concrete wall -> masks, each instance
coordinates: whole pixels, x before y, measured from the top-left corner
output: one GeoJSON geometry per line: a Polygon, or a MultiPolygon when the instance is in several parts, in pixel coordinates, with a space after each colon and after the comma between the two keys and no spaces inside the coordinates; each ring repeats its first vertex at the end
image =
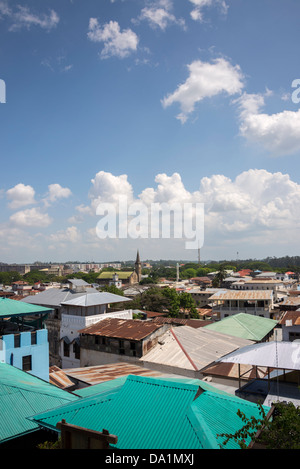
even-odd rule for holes
{"type": "Polygon", "coordinates": [[[49,354],[48,333],[47,329],[36,330],[36,344],[32,345],[31,342],[31,332],[25,332],[18,334],[20,337],[20,347],[15,347],[14,334],[9,334],[2,337],[4,348],[4,361],[9,364],[10,364],[19,369],[23,370],[22,361],[23,357],[27,356],[31,356],[32,368],[27,372],[46,381],[49,381],[49,354]]]}

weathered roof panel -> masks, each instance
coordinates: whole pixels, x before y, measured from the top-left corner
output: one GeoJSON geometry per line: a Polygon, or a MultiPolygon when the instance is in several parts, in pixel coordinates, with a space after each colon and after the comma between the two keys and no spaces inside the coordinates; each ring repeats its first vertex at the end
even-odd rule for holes
{"type": "Polygon", "coordinates": [[[118,338],[122,339],[135,340],[140,340],[146,337],[156,331],[163,327],[162,325],[156,324],[152,322],[127,319],[108,318],[100,321],[90,326],[83,329],[79,330],[79,333],[84,334],[118,338]]]}

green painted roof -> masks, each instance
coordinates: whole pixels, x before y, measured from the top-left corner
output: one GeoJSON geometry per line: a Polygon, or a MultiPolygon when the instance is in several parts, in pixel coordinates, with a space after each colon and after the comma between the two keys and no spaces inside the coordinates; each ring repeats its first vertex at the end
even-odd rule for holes
{"type": "Polygon", "coordinates": [[[101,393],[105,391],[113,391],[117,389],[115,388],[120,388],[125,382],[127,378],[127,376],[123,376],[123,377],[112,379],[107,381],[82,388],[75,391],[76,395],[80,396],[81,397],[86,397],[101,393]]]}
{"type": "Polygon", "coordinates": [[[254,315],[246,313],[238,313],[203,327],[207,329],[237,337],[255,341],[260,341],[276,327],[277,323],[275,320],[254,315]]]}
{"type": "Polygon", "coordinates": [[[127,279],[132,275],[133,271],[107,271],[100,273],[97,279],[112,279],[116,272],[120,280],[125,279],[127,279]]]}
{"type": "Polygon", "coordinates": [[[22,316],[36,314],[46,314],[51,312],[53,310],[44,307],[31,304],[16,300],[12,300],[7,298],[0,297],[0,319],[2,318],[16,316],[22,316]]]}
{"type": "MultiPolygon", "coordinates": [[[[178,379],[171,380],[129,375],[122,387],[111,384],[101,393],[92,395],[50,411],[31,417],[42,426],[57,431],[56,424],[64,418],[67,423],[98,431],[105,429],[118,436],[118,441],[115,447],[119,449],[218,449],[221,441],[217,435],[223,433],[233,433],[244,425],[237,415],[238,408],[248,416],[260,417],[258,405],[217,390],[211,386],[200,382],[201,386],[197,383],[191,383],[178,379]]],[[[233,442],[230,447],[238,449],[238,445],[233,442]]]]}
{"type": "Polygon", "coordinates": [[[5,363],[0,363],[0,443],[9,440],[38,429],[38,425],[33,421],[26,418],[37,413],[43,412],[50,409],[57,408],[61,405],[79,398],[63,390],[36,377],[5,363]]]}

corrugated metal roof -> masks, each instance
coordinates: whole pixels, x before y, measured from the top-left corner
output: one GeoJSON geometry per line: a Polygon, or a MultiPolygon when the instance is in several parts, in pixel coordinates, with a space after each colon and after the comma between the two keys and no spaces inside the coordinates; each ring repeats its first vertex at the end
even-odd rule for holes
{"type": "Polygon", "coordinates": [[[239,313],[234,315],[226,317],[220,321],[217,321],[205,327],[206,331],[207,330],[215,331],[250,340],[255,341],[260,341],[276,327],[277,323],[275,320],[245,313],[239,313]]]}
{"type": "Polygon", "coordinates": [[[4,363],[0,363],[0,442],[15,438],[24,434],[38,429],[37,424],[33,421],[26,419],[31,415],[55,408],[67,402],[73,401],[79,398],[23,371],[4,363]]]}
{"type": "Polygon", "coordinates": [[[117,274],[119,279],[122,280],[128,279],[131,275],[132,275],[133,271],[108,271],[100,273],[97,279],[112,279],[115,274],[117,274]]]}
{"type": "Polygon", "coordinates": [[[68,279],[66,283],[70,283],[76,287],[79,286],[88,286],[91,284],[89,284],[85,281],[82,279],[68,279]]]}
{"type": "Polygon", "coordinates": [[[296,325],[299,324],[300,315],[300,311],[286,311],[281,318],[280,321],[279,321],[281,325],[286,325],[286,321],[292,321],[292,325],[296,325]]]}
{"type": "MultiPolygon", "coordinates": [[[[101,432],[104,427],[111,433],[117,435],[118,441],[115,447],[119,449],[177,449],[219,449],[219,441],[218,434],[237,431],[244,424],[237,415],[238,408],[248,417],[259,415],[258,405],[220,391],[202,382],[198,383],[189,383],[182,380],[174,380],[128,376],[124,384],[118,382],[116,387],[106,388],[104,392],[61,407],[56,410],[37,415],[31,417],[40,425],[57,431],[56,424],[63,419],[68,423],[101,432]]],[[[231,446],[238,449],[238,444],[232,441],[231,446]]]]}
{"type": "Polygon", "coordinates": [[[71,304],[81,306],[86,306],[90,304],[105,304],[114,303],[122,301],[130,301],[125,297],[123,297],[106,292],[101,292],[89,286],[84,292],[75,292],[67,288],[58,289],[54,288],[49,289],[35,295],[26,297],[20,301],[27,303],[38,305],[46,305],[54,307],[58,307],[62,304],[71,304]],[[91,301],[87,298],[91,295],[92,296],[91,301]]]}
{"type": "Polygon", "coordinates": [[[185,319],[181,318],[161,317],[157,317],[153,319],[153,322],[157,324],[161,324],[188,325],[188,326],[196,328],[203,327],[212,321],[206,321],[198,319],[185,319]]]}
{"type": "Polygon", "coordinates": [[[214,362],[217,359],[241,347],[243,347],[252,343],[248,340],[219,333],[207,330],[204,328],[195,329],[188,326],[181,326],[171,330],[164,334],[160,339],[159,343],[154,346],[150,351],[140,359],[145,365],[149,363],[165,365],[172,367],[182,368],[190,370],[200,370],[214,362]]]}
{"type": "Polygon", "coordinates": [[[49,370],[49,383],[50,383],[62,389],[67,389],[74,386],[74,384],[68,377],[63,370],[56,366],[52,366],[49,370]]]}
{"type": "Polygon", "coordinates": [[[111,337],[123,339],[134,340],[140,340],[146,337],[161,328],[162,326],[149,321],[143,321],[127,319],[108,318],[100,321],[90,326],[85,328],[78,331],[81,334],[98,335],[107,337],[111,337]]]}
{"type": "Polygon", "coordinates": [[[52,307],[59,307],[62,302],[70,300],[70,299],[79,297],[86,294],[86,293],[91,294],[99,291],[95,289],[90,287],[84,292],[76,293],[68,288],[60,288],[62,289],[54,288],[50,288],[42,292],[35,295],[28,296],[21,300],[23,302],[38,305],[44,305],[52,307]]]}
{"type": "Polygon", "coordinates": [[[212,295],[209,299],[210,301],[221,300],[271,300],[273,296],[273,292],[270,290],[237,290],[222,290],[212,295]]]}
{"type": "Polygon", "coordinates": [[[218,359],[217,362],[230,363],[236,363],[267,367],[277,369],[277,368],[291,370],[300,370],[300,343],[296,342],[272,341],[267,343],[252,344],[218,359]]]}
{"type": "Polygon", "coordinates": [[[0,297],[0,318],[10,317],[15,316],[22,316],[38,314],[46,314],[51,312],[52,310],[48,308],[40,307],[42,306],[30,305],[26,304],[20,301],[17,301],[2,297],[0,297]]]}
{"type": "Polygon", "coordinates": [[[281,306],[296,306],[300,305],[300,297],[288,297],[283,300],[283,301],[278,304],[281,306]]]}
{"type": "Polygon", "coordinates": [[[143,367],[125,362],[120,362],[118,363],[110,364],[86,367],[65,369],[63,370],[66,375],[72,378],[93,386],[111,380],[122,377],[127,377],[128,375],[151,376],[156,376],[160,375],[160,373],[144,368],[143,367]]]}
{"type": "Polygon", "coordinates": [[[60,304],[68,306],[80,306],[85,307],[99,305],[104,305],[121,302],[132,301],[124,296],[114,294],[107,292],[87,293],[87,292],[79,296],[63,302],[60,304]]]}

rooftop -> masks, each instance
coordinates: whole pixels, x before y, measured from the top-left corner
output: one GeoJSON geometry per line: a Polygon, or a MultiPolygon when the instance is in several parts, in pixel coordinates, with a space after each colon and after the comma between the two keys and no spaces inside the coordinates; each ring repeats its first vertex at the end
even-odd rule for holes
{"type": "Polygon", "coordinates": [[[296,370],[300,370],[300,343],[296,342],[275,341],[271,341],[251,345],[244,347],[218,359],[217,362],[246,364],[250,365],[267,367],[277,369],[296,370]]]}
{"type": "MultiPolygon", "coordinates": [[[[57,431],[56,424],[63,419],[68,423],[100,432],[104,428],[118,437],[118,442],[111,448],[124,449],[177,449],[219,449],[219,445],[222,441],[218,435],[222,433],[235,433],[243,424],[237,413],[239,408],[248,418],[252,415],[259,418],[259,409],[257,405],[221,391],[202,381],[195,380],[173,379],[133,376],[129,375],[124,384],[117,379],[114,388],[114,383],[109,387],[104,383],[103,392],[80,399],[76,402],[65,405],[51,411],[34,415],[31,419],[45,428],[57,431]]],[[[237,443],[231,441],[227,448],[239,448],[237,443]]]]}
{"type": "Polygon", "coordinates": [[[150,322],[141,321],[137,320],[112,318],[108,318],[100,321],[86,328],[79,330],[79,334],[96,335],[131,340],[141,340],[156,331],[160,329],[162,326],[149,321],[150,322]]]}
{"type": "Polygon", "coordinates": [[[214,362],[219,358],[233,351],[252,343],[251,341],[237,337],[235,337],[208,330],[205,327],[196,329],[188,326],[174,327],[162,335],[158,343],[145,355],[140,359],[144,364],[161,365],[189,370],[197,371],[202,369],[214,362]]]}
{"type": "Polygon", "coordinates": [[[107,271],[100,273],[97,279],[112,279],[115,274],[117,274],[119,279],[122,280],[128,279],[131,275],[132,275],[133,271],[107,271]]]}
{"type": "MultiPolygon", "coordinates": [[[[55,307],[60,307],[62,303],[65,303],[71,300],[77,299],[81,297],[85,297],[86,295],[97,294],[103,293],[103,295],[107,292],[100,292],[92,287],[88,287],[84,292],[75,292],[68,288],[60,288],[62,289],[55,288],[51,288],[32,296],[28,296],[21,300],[23,302],[37,305],[41,305],[55,307]]],[[[124,302],[126,297],[122,297],[124,302]]],[[[99,303],[102,304],[107,304],[105,303],[99,303]]],[[[101,297],[104,298],[104,296],[101,297]]]]}
{"type": "Polygon", "coordinates": [[[65,403],[79,399],[77,397],[42,380],[36,377],[5,363],[0,363],[0,444],[11,439],[22,436],[39,428],[36,422],[27,419],[36,412],[43,412],[58,407],[65,403]]]}
{"type": "Polygon", "coordinates": [[[207,330],[215,331],[250,340],[255,341],[260,341],[272,331],[276,327],[277,323],[275,320],[253,315],[245,313],[239,313],[225,318],[220,321],[217,321],[205,327],[206,331],[207,330]]]}
{"type": "Polygon", "coordinates": [[[242,290],[222,290],[212,295],[209,299],[210,301],[221,300],[271,300],[273,296],[272,290],[246,290],[248,291],[242,290]]]}
{"type": "MultiPolygon", "coordinates": [[[[95,386],[99,384],[119,378],[125,378],[129,375],[146,376],[150,376],[154,377],[160,375],[160,373],[137,365],[124,362],[87,367],[64,369],[63,371],[67,376],[86,384],[87,388],[93,387],[93,392],[95,392],[95,386]]],[[[75,394],[78,394],[77,390],[75,394]]]]}
{"type": "Polygon", "coordinates": [[[71,299],[67,301],[64,301],[60,304],[67,306],[80,306],[85,307],[115,303],[122,302],[131,301],[130,299],[124,296],[113,294],[108,292],[104,292],[90,293],[86,292],[80,296],[71,299]]]}
{"type": "Polygon", "coordinates": [[[48,308],[43,307],[25,303],[21,301],[18,301],[3,297],[0,297],[0,319],[9,317],[18,316],[22,316],[40,314],[49,314],[52,310],[48,308]]]}

